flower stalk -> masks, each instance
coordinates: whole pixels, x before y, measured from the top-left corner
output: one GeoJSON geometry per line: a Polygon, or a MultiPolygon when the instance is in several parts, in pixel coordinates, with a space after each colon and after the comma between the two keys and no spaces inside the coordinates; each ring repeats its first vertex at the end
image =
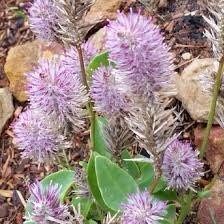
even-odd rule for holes
{"type": "MultiPolygon", "coordinates": [[[[92,150],[95,148],[95,137],[94,139],[95,133],[95,113],[93,109],[93,106],[91,102],[88,102],[87,108],[90,116],[90,131],[90,146],[92,150]]],[[[78,53],[80,65],[82,80],[82,81],[86,88],[89,93],[89,88],[85,66],[84,60],[83,53],[81,46],[81,45],[77,44],[76,47],[78,53]]]]}
{"type": "Polygon", "coordinates": [[[216,76],[214,88],[211,105],[210,110],[208,117],[208,119],[207,126],[205,131],[203,140],[202,144],[200,148],[200,158],[202,159],[207,149],[209,136],[211,130],[215,115],[217,102],[218,96],[222,81],[222,75],[224,71],[224,55],[223,55],[219,63],[219,68],[216,76]]]}
{"type": "Polygon", "coordinates": [[[179,216],[175,224],[182,224],[186,217],[189,213],[191,209],[192,199],[193,201],[194,194],[191,190],[190,193],[186,196],[185,201],[184,199],[181,205],[181,208],[179,216]]]}

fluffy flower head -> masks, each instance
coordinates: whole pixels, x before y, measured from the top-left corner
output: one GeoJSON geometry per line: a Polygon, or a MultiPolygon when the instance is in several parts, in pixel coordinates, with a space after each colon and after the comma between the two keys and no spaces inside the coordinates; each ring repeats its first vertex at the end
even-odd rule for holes
{"type": "Polygon", "coordinates": [[[57,121],[60,126],[65,126],[68,121],[72,123],[76,130],[82,127],[83,123],[83,116],[85,115],[85,111],[83,108],[87,102],[88,98],[85,88],[81,83],[80,79],[78,76],[71,73],[70,69],[65,66],[62,62],[61,58],[53,58],[55,59],[48,60],[42,59],[39,63],[38,67],[33,71],[27,74],[28,86],[28,92],[31,105],[33,108],[37,108],[47,114],[51,116],[57,121]]]}
{"type": "Polygon", "coordinates": [[[160,220],[162,220],[166,209],[166,203],[159,201],[156,200],[151,197],[147,191],[143,192],[134,193],[128,197],[127,202],[123,203],[121,210],[122,214],[122,224],[155,224],[159,223],[160,220]]]}
{"type": "Polygon", "coordinates": [[[38,163],[47,162],[52,161],[56,153],[61,149],[68,147],[68,144],[63,137],[59,134],[57,129],[54,127],[52,125],[47,119],[43,119],[42,115],[35,111],[29,109],[22,113],[21,113],[17,121],[13,125],[13,130],[15,137],[15,142],[18,147],[22,152],[22,156],[25,158],[29,158],[38,163]]]}
{"type": "Polygon", "coordinates": [[[29,21],[31,29],[37,36],[38,38],[53,41],[51,40],[55,40],[55,35],[54,30],[56,23],[57,14],[56,9],[54,5],[53,0],[35,0],[29,10],[29,21]]]}
{"type": "Polygon", "coordinates": [[[115,69],[114,71],[112,67],[101,67],[93,74],[90,93],[95,105],[96,112],[97,111],[107,115],[114,115],[118,113],[122,110],[126,109],[127,105],[127,100],[125,96],[120,89],[119,85],[116,78],[117,75],[115,69]]]}
{"type": "Polygon", "coordinates": [[[131,88],[132,92],[141,96],[151,94],[151,91],[157,91],[169,84],[171,81],[171,77],[173,70],[172,57],[167,46],[164,42],[164,39],[156,25],[153,24],[151,20],[137,13],[133,13],[131,9],[130,14],[126,15],[123,13],[118,13],[116,21],[111,21],[107,29],[107,37],[106,46],[109,51],[110,57],[116,64],[118,69],[124,72],[127,89],[131,88]]]}
{"type": "MultiPolygon", "coordinates": [[[[63,59],[62,60],[65,66],[67,66],[67,68],[70,68],[72,72],[76,74],[80,74],[80,65],[79,56],[76,48],[74,47],[70,47],[66,52],[63,59]]],[[[82,46],[84,62],[85,66],[88,66],[89,63],[93,57],[97,54],[97,50],[96,49],[90,41],[89,41],[82,45],[82,46]]]]}
{"type": "Polygon", "coordinates": [[[163,163],[162,167],[163,173],[167,181],[170,188],[173,188],[179,190],[186,190],[193,187],[193,186],[197,180],[201,177],[202,173],[203,165],[200,161],[197,156],[197,153],[194,151],[189,143],[184,143],[177,140],[175,141],[169,145],[164,154],[163,163]]]}
{"type": "Polygon", "coordinates": [[[60,191],[60,186],[51,184],[45,188],[40,182],[36,182],[30,186],[30,194],[31,192],[30,202],[33,209],[30,215],[32,220],[39,224],[48,224],[59,223],[58,221],[62,222],[63,223],[68,223],[70,222],[65,222],[66,220],[69,216],[68,208],[60,203],[59,195],[60,191]],[[57,219],[57,222],[52,221],[57,219]]]}

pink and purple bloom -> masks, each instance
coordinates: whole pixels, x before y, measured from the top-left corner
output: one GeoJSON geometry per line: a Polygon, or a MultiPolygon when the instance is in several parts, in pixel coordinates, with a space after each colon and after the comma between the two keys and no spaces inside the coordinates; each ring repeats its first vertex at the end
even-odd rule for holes
{"type": "Polygon", "coordinates": [[[122,204],[121,209],[121,214],[122,212],[121,218],[122,224],[156,224],[160,222],[163,218],[166,212],[166,203],[155,199],[146,191],[142,192],[138,192],[130,195],[127,199],[127,201],[122,204]]]}
{"type": "Polygon", "coordinates": [[[20,150],[23,158],[29,158],[38,163],[49,162],[53,161],[56,155],[61,149],[65,149],[69,147],[68,143],[63,136],[60,135],[56,127],[51,124],[53,123],[48,121],[47,117],[43,118],[41,114],[35,111],[28,109],[26,111],[21,113],[19,117],[12,126],[15,137],[14,139],[15,143],[20,150]]]}
{"type": "MultiPolygon", "coordinates": [[[[70,68],[72,73],[80,75],[80,62],[78,53],[76,48],[74,47],[70,47],[66,52],[63,59],[62,60],[64,64],[67,68],[70,68]]],[[[90,41],[89,41],[84,44],[82,44],[82,49],[84,62],[85,66],[88,66],[89,63],[97,53],[97,50],[90,41]]]]}
{"type": "Polygon", "coordinates": [[[193,187],[197,180],[201,179],[200,178],[203,174],[203,165],[198,158],[198,154],[194,151],[190,143],[185,143],[178,140],[176,140],[168,146],[168,147],[165,151],[164,155],[162,168],[164,177],[167,181],[169,189],[170,188],[172,188],[178,190],[187,190],[193,188],[193,187]]]}
{"type": "Polygon", "coordinates": [[[55,6],[53,0],[35,0],[34,2],[29,9],[29,21],[31,30],[35,33],[38,38],[46,40],[53,41],[56,39],[54,30],[56,25],[57,19],[57,11],[55,6]]]}
{"type": "Polygon", "coordinates": [[[132,93],[142,96],[147,96],[151,97],[151,91],[158,91],[162,88],[167,86],[171,82],[171,78],[173,71],[172,57],[168,47],[164,42],[164,39],[160,32],[159,28],[153,24],[152,19],[144,17],[139,13],[135,13],[131,10],[129,14],[126,14],[119,12],[115,21],[110,21],[107,30],[107,37],[106,46],[109,51],[110,57],[120,71],[124,72],[124,82],[126,83],[127,89],[131,89],[132,93]]]}
{"type": "Polygon", "coordinates": [[[121,87],[118,85],[120,85],[117,79],[118,74],[116,73],[119,72],[115,70],[111,67],[100,67],[93,75],[90,90],[90,94],[95,104],[95,108],[97,112],[102,113],[109,116],[115,115],[122,111],[127,109],[128,103],[127,99],[123,92],[121,91],[121,87]]]}
{"type": "Polygon", "coordinates": [[[59,197],[60,195],[60,188],[59,186],[55,184],[54,186],[51,182],[51,184],[45,187],[39,182],[36,182],[31,185],[29,189],[31,194],[30,201],[29,201],[31,205],[32,209],[31,211],[30,218],[33,222],[34,221],[39,224],[62,223],[67,223],[65,224],[73,223],[68,221],[70,215],[68,211],[68,207],[62,204],[59,197]]]}
{"type": "Polygon", "coordinates": [[[70,69],[65,66],[60,58],[54,58],[50,60],[46,59],[40,60],[38,65],[35,70],[30,72],[27,74],[28,88],[28,93],[31,107],[39,110],[48,115],[52,117],[57,124],[61,127],[66,127],[66,125],[69,121],[73,126],[77,131],[84,126],[85,109],[83,109],[87,103],[88,99],[87,92],[85,88],[82,84],[78,75],[72,74],[70,69]]]}

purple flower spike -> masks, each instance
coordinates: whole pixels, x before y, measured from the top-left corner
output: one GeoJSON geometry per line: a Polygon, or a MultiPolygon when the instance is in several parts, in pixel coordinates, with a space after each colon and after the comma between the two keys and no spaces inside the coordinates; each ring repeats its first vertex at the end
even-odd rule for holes
{"type": "Polygon", "coordinates": [[[91,87],[90,92],[92,98],[95,104],[95,108],[97,112],[100,112],[109,116],[115,115],[122,111],[122,110],[127,109],[127,100],[125,96],[121,91],[121,89],[116,78],[117,74],[116,73],[117,71],[112,69],[112,67],[101,67],[93,74],[91,87]]]}
{"type": "Polygon", "coordinates": [[[119,13],[116,20],[109,23],[107,30],[107,37],[106,46],[109,51],[110,59],[114,61],[118,69],[124,72],[125,78],[125,83],[128,85],[127,90],[131,88],[132,93],[142,96],[151,96],[151,91],[158,91],[169,84],[173,72],[172,57],[168,47],[164,42],[164,38],[162,36],[158,27],[152,23],[152,20],[138,14],[132,12],[132,9],[129,14],[119,13]]]}
{"type": "Polygon", "coordinates": [[[64,223],[68,224],[69,223],[73,223],[67,221],[70,215],[68,211],[68,207],[60,203],[59,195],[60,191],[60,186],[51,184],[45,188],[40,182],[36,182],[30,186],[30,191],[31,195],[30,200],[31,206],[32,208],[30,216],[31,220],[32,220],[39,224],[49,224],[64,223]]]}
{"type": "Polygon", "coordinates": [[[40,110],[48,115],[52,116],[58,123],[61,127],[65,127],[67,122],[71,122],[73,125],[75,130],[77,131],[82,128],[84,123],[83,118],[85,115],[85,111],[83,108],[86,104],[88,100],[87,93],[85,87],[81,83],[80,79],[78,76],[71,73],[70,69],[65,66],[62,62],[61,58],[56,58],[49,60],[41,60],[37,68],[33,71],[27,74],[28,86],[28,91],[30,102],[32,107],[40,110]]]}
{"type": "Polygon", "coordinates": [[[51,41],[55,40],[55,35],[54,30],[55,24],[56,26],[57,14],[56,9],[54,5],[53,0],[35,0],[29,10],[29,21],[31,29],[37,36],[38,38],[51,41]]]}
{"type": "Polygon", "coordinates": [[[22,157],[27,158],[33,159],[33,161],[40,163],[47,162],[51,162],[54,158],[56,153],[61,149],[69,147],[68,143],[65,141],[64,137],[59,134],[57,128],[52,126],[52,123],[48,122],[46,117],[43,119],[41,114],[35,111],[29,109],[22,113],[21,113],[17,121],[13,125],[13,130],[15,137],[14,142],[22,152],[22,157]]]}
{"type": "MultiPolygon", "coordinates": [[[[70,68],[72,73],[79,74],[80,76],[80,65],[79,56],[77,51],[75,47],[72,47],[68,49],[64,56],[63,61],[64,65],[68,68],[70,68]]],[[[82,46],[84,62],[85,66],[88,66],[89,63],[97,53],[97,49],[93,46],[91,42],[90,43],[89,41],[82,45],[82,46]]]]}
{"type": "Polygon", "coordinates": [[[155,224],[159,223],[159,221],[163,219],[163,215],[165,214],[166,207],[166,203],[157,200],[152,198],[147,191],[143,191],[145,192],[140,192],[133,194],[128,197],[127,202],[123,203],[122,206],[121,210],[122,214],[122,224],[155,224]]]}
{"type": "Polygon", "coordinates": [[[198,158],[198,154],[194,151],[189,143],[184,143],[177,140],[175,141],[169,145],[164,154],[162,169],[163,170],[163,174],[166,179],[168,183],[169,188],[173,188],[179,190],[184,190],[191,189],[194,185],[197,180],[202,176],[203,165],[198,158]]]}

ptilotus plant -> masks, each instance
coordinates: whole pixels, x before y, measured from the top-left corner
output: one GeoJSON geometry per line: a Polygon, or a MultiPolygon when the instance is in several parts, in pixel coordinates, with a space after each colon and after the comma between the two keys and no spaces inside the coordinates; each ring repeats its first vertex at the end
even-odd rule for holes
{"type": "Polygon", "coordinates": [[[138,13],[133,13],[131,9],[130,14],[119,13],[116,20],[110,22],[107,31],[106,46],[109,52],[109,56],[119,70],[123,72],[124,87],[126,83],[126,92],[131,91],[131,93],[147,97],[151,97],[151,92],[153,91],[158,92],[172,84],[172,76],[174,67],[172,61],[172,56],[167,45],[166,45],[158,27],[152,23],[151,19],[143,16],[138,13]]]}
{"type": "Polygon", "coordinates": [[[65,127],[68,122],[70,122],[76,131],[77,130],[83,128],[84,123],[83,119],[86,115],[86,111],[82,108],[87,104],[88,96],[85,87],[82,85],[79,74],[73,74],[70,68],[64,65],[61,58],[56,57],[52,59],[44,59],[40,60],[38,65],[35,70],[32,71],[27,74],[27,80],[28,84],[27,89],[31,108],[35,108],[38,109],[49,116],[52,116],[54,121],[60,126],[65,127]]]}
{"type": "Polygon", "coordinates": [[[197,191],[196,183],[203,173],[202,165],[190,143],[179,142],[176,130],[179,117],[167,96],[171,96],[175,91],[173,80],[174,67],[173,62],[173,57],[160,31],[159,27],[154,24],[152,18],[145,17],[142,12],[135,12],[131,9],[128,13],[118,12],[116,20],[109,21],[106,30],[106,43],[104,52],[98,52],[89,41],[85,42],[86,34],[93,24],[85,24],[83,19],[92,2],[79,0],[35,0],[29,11],[29,19],[31,28],[38,38],[58,42],[64,46],[64,54],[47,59],[40,59],[38,64],[27,75],[29,103],[29,109],[21,114],[13,127],[16,141],[23,156],[33,159],[33,162],[51,165],[62,151],[67,162],[66,167],[60,160],[62,169],[48,175],[39,183],[34,183],[30,188],[30,196],[26,206],[26,224],[33,224],[42,223],[46,224],[65,223],[94,224],[98,223],[109,224],[175,224],[180,224],[185,210],[182,201],[183,192],[187,194],[192,188],[197,191]],[[79,143],[81,148],[86,149],[86,141],[89,146],[88,156],[82,161],[72,161],[73,157],[65,150],[73,145],[66,140],[77,134],[85,141],[79,143]],[[139,154],[140,148],[146,149],[149,159],[139,154]],[[176,205],[180,210],[180,216],[176,218],[176,205]]]}
{"type": "Polygon", "coordinates": [[[119,159],[123,150],[128,148],[133,145],[135,141],[134,134],[129,128],[127,123],[123,117],[121,116],[114,116],[110,119],[109,119],[108,123],[104,125],[103,130],[103,138],[105,139],[107,148],[113,155],[119,159]]]}
{"type": "Polygon", "coordinates": [[[186,190],[194,188],[194,184],[200,179],[203,174],[202,169],[203,171],[203,163],[201,163],[198,157],[198,153],[193,150],[192,146],[188,143],[181,142],[178,140],[176,140],[170,144],[166,150],[164,154],[162,168],[164,177],[165,177],[168,183],[168,187],[171,188],[179,190],[186,190]]]}
{"type": "Polygon", "coordinates": [[[30,215],[32,219],[33,220],[39,224],[56,223],[68,224],[72,224],[72,216],[69,214],[68,207],[60,202],[59,195],[60,197],[60,186],[51,184],[45,188],[40,182],[36,182],[30,186],[30,192],[31,194],[30,203],[33,208],[33,209],[30,215]]]}
{"type": "Polygon", "coordinates": [[[14,141],[17,146],[21,151],[21,155],[25,158],[29,158],[38,163],[42,163],[44,162],[48,163],[52,163],[55,158],[55,156],[61,152],[61,150],[69,148],[70,144],[63,135],[60,134],[58,130],[57,124],[52,123],[51,119],[46,116],[44,116],[37,110],[32,110],[28,108],[26,111],[21,113],[18,119],[14,122],[13,127],[14,134],[15,136],[14,141]]]}
{"type": "Polygon", "coordinates": [[[102,67],[97,70],[93,75],[92,80],[90,91],[90,94],[94,102],[95,108],[96,111],[103,114],[107,116],[117,116],[123,111],[127,110],[128,108],[128,102],[127,98],[123,92],[121,91],[121,87],[119,82],[118,81],[119,71],[116,70],[111,66],[107,67],[102,67]]]}
{"type": "Polygon", "coordinates": [[[222,0],[216,0],[218,1],[213,0],[209,1],[205,0],[205,3],[210,14],[209,16],[203,16],[208,25],[208,29],[205,30],[205,35],[208,39],[212,46],[213,53],[215,58],[220,58],[222,55],[223,54],[224,40],[224,9],[223,10],[224,5],[224,1],[222,0]]]}
{"type": "Polygon", "coordinates": [[[167,104],[155,102],[152,102],[151,104],[145,105],[145,103],[142,107],[138,107],[134,110],[133,108],[130,114],[126,119],[129,126],[132,131],[136,134],[137,138],[141,145],[141,146],[145,148],[151,157],[152,160],[154,161],[156,173],[159,177],[161,175],[161,171],[162,159],[163,152],[167,147],[174,139],[173,137],[174,131],[176,127],[176,120],[173,113],[173,109],[165,109],[167,104]]]}
{"type": "Polygon", "coordinates": [[[143,191],[145,192],[138,192],[128,196],[126,203],[125,201],[121,206],[121,210],[122,216],[121,215],[122,223],[125,224],[141,224],[146,223],[148,224],[159,223],[159,221],[163,219],[163,217],[165,214],[166,207],[166,203],[164,202],[159,201],[153,198],[152,197],[147,191],[143,191]]]}

